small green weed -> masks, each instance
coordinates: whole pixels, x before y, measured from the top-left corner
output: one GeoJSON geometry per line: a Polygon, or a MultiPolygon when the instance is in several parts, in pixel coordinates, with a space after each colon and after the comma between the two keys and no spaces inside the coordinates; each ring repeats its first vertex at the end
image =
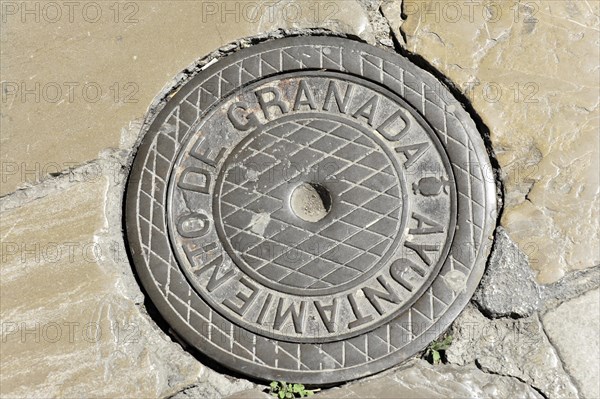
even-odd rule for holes
{"type": "Polygon", "coordinates": [[[303,384],[289,384],[285,382],[272,381],[270,384],[270,389],[269,393],[273,396],[280,399],[291,399],[300,397],[301,398],[314,395],[314,393],[320,390],[320,389],[307,390],[303,384]]]}
{"type": "Polygon", "coordinates": [[[432,342],[427,349],[425,353],[425,358],[429,360],[432,364],[437,365],[441,363],[442,357],[441,353],[449,348],[452,342],[453,337],[450,335],[446,335],[443,339],[432,342]]]}

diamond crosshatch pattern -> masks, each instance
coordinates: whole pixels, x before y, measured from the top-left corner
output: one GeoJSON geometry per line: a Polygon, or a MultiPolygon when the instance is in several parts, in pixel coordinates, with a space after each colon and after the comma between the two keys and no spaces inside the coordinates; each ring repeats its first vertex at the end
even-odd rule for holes
{"type": "Polygon", "coordinates": [[[491,244],[490,236],[496,223],[491,216],[495,211],[495,185],[485,179],[482,171],[490,167],[483,143],[469,115],[454,103],[451,95],[433,76],[419,69],[402,57],[362,44],[339,38],[302,38],[284,39],[259,45],[230,56],[199,74],[176,94],[150,125],[135,159],[127,191],[127,232],[135,265],[143,285],[163,316],[179,335],[209,356],[228,366],[265,380],[278,379],[283,375],[289,380],[317,384],[343,381],[371,374],[392,366],[418,352],[447,327],[467,303],[481,276],[491,244]],[[437,277],[419,300],[396,319],[364,335],[334,342],[307,344],[282,342],[249,332],[227,320],[208,306],[189,285],[173,254],[165,228],[166,179],[177,152],[192,125],[221,96],[228,94],[241,85],[285,71],[301,70],[305,68],[340,71],[378,82],[401,96],[427,119],[450,154],[458,192],[458,224],[463,227],[455,231],[454,242],[468,245],[452,249],[437,277]],[[453,292],[444,281],[446,274],[457,271],[465,275],[468,290],[453,292]]]}
{"type": "Polygon", "coordinates": [[[343,123],[318,119],[304,119],[278,124],[252,137],[231,159],[220,196],[221,214],[214,219],[223,221],[226,238],[233,243],[232,247],[250,267],[260,274],[264,273],[267,281],[274,280],[279,283],[304,289],[327,288],[345,283],[361,276],[381,259],[399,232],[402,198],[397,173],[390,160],[376,142],[361,132],[343,123]],[[294,185],[288,182],[298,181],[305,173],[309,176],[320,174],[332,190],[336,216],[317,226],[305,223],[286,211],[285,204],[294,185]],[[268,214],[270,221],[267,229],[261,236],[251,230],[253,217],[268,214]],[[249,176],[249,170],[259,174],[249,176]],[[282,160],[283,153],[288,163],[282,160]]]}

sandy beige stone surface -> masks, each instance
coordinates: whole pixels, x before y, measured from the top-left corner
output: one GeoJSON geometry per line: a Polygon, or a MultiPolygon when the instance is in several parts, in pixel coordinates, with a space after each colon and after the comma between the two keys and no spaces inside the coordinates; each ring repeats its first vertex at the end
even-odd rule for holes
{"type": "Polygon", "coordinates": [[[537,315],[519,319],[503,318],[492,321],[479,312],[475,306],[469,305],[457,319],[451,331],[454,340],[446,353],[447,358],[450,363],[462,366],[473,365],[486,372],[494,374],[513,377],[531,386],[548,398],[571,398],[578,397],[578,392],[569,374],[565,372],[562,361],[556,350],[546,336],[537,315]]]}
{"type": "Polygon", "coordinates": [[[474,367],[460,367],[448,365],[433,366],[425,361],[421,360],[413,360],[405,365],[383,375],[357,382],[348,384],[337,389],[332,389],[318,394],[315,398],[339,398],[356,399],[371,398],[384,399],[407,398],[421,399],[454,398],[517,398],[538,399],[542,396],[526,384],[509,377],[487,374],[474,367]]]}
{"type": "Polygon", "coordinates": [[[596,289],[563,304],[549,312],[543,317],[542,321],[549,338],[556,347],[565,364],[566,368],[571,374],[580,388],[583,398],[595,398],[600,397],[600,367],[597,356],[600,351],[600,338],[598,334],[600,330],[600,323],[598,315],[600,311],[600,291],[596,289]]]}
{"type": "Polygon", "coordinates": [[[0,397],[117,397],[126,392],[132,397],[153,397],[172,392],[201,379],[207,370],[167,338],[140,308],[143,297],[135,288],[132,273],[117,266],[127,262],[122,244],[101,241],[99,235],[110,226],[104,210],[109,180],[104,177],[92,181],[73,183],[66,190],[43,192],[32,201],[20,207],[4,210],[0,232],[2,239],[2,267],[0,273],[0,316],[2,320],[2,335],[0,377],[0,397]]]}
{"type": "Polygon", "coordinates": [[[504,173],[506,192],[506,206],[502,221],[509,234],[528,256],[540,283],[549,283],[558,280],[568,271],[600,264],[598,219],[599,207],[599,99],[600,75],[598,67],[599,51],[600,3],[596,1],[507,1],[455,2],[406,0],[403,8],[407,18],[402,27],[409,51],[421,56],[454,82],[469,100],[490,131],[491,141],[504,173]]]}
{"type": "Polygon", "coordinates": [[[118,146],[121,129],[134,119],[142,118],[151,102],[173,78],[200,58],[231,42],[279,29],[324,28],[361,37],[370,41],[374,40],[366,15],[354,0],[334,1],[290,1],[268,2],[244,1],[196,1],[80,2],[3,2],[2,13],[0,78],[2,86],[2,146],[0,153],[2,168],[1,195],[11,192],[24,183],[36,183],[48,175],[97,158],[99,150],[118,146]]]}

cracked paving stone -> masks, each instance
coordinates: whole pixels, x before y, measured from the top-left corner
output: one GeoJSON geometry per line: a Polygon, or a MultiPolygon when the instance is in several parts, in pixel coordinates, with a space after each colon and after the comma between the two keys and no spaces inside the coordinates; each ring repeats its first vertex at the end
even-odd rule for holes
{"type": "Polygon", "coordinates": [[[564,363],[566,370],[572,375],[580,389],[583,397],[588,399],[600,397],[600,367],[598,363],[598,356],[600,352],[599,332],[600,328],[600,291],[595,289],[562,304],[555,309],[548,311],[541,319],[549,339],[555,346],[564,363]]]}
{"type": "Polygon", "coordinates": [[[475,306],[469,305],[455,322],[451,330],[453,341],[446,353],[447,358],[450,363],[460,365],[475,364],[485,372],[501,375],[514,377],[530,385],[548,397],[557,398],[573,398],[578,396],[578,391],[563,367],[561,360],[546,336],[537,315],[516,320],[510,319],[502,319],[490,320],[480,313],[475,306]]]}
{"type": "Polygon", "coordinates": [[[433,366],[424,360],[413,360],[405,365],[384,375],[375,377],[329,390],[316,395],[315,398],[350,399],[375,398],[379,399],[412,398],[418,399],[451,398],[516,398],[539,399],[543,397],[528,385],[514,378],[485,373],[473,366],[463,367],[452,365],[443,365],[433,366]]]}

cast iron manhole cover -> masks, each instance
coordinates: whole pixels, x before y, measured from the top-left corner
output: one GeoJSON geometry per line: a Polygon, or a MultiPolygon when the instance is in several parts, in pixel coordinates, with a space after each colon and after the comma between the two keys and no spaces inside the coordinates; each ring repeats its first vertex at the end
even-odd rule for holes
{"type": "Polygon", "coordinates": [[[198,74],[178,91],[154,119],[138,149],[127,190],[127,232],[136,269],[149,296],[175,331],[194,347],[232,369],[260,378],[313,383],[327,383],[349,380],[385,369],[415,354],[442,333],[467,303],[480,279],[489,250],[496,196],[486,151],[472,120],[439,82],[398,55],[346,39],[321,37],[279,39],[231,54],[198,74]]]}

